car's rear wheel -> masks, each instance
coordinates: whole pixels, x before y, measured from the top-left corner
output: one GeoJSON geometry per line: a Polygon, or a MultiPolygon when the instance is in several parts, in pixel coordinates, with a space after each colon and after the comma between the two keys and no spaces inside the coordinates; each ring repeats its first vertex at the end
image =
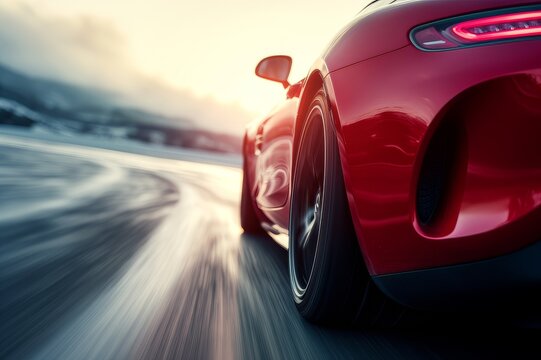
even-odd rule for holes
{"type": "Polygon", "coordinates": [[[365,267],[357,242],[349,210],[338,150],[337,139],[324,92],[320,91],[313,99],[303,125],[298,150],[293,179],[289,233],[289,260],[290,282],[297,309],[307,319],[313,322],[327,324],[358,324],[368,326],[393,325],[398,317],[385,310],[392,305],[373,283],[365,267]]]}

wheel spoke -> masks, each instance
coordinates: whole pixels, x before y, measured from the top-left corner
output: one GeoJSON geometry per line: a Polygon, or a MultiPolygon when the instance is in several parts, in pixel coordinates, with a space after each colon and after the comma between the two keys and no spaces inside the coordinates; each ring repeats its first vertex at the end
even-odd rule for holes
{"type": "Polygon", "coordinates": [[[299,243],[301,249],[305,248],[307,244],[311,239],[310,238],[313,228],[316,219],[312,219],[309,223],[307,223],[304,230],[300,240],[299,243]]]}
{"type": "MultiPolygon", "coordinates": [[[[308,277],[311,273],[314,262],[317,246],[318,226],[312,226],[310,230],[306,235],[301,247],[304,268],[305,272],[305,276],[308,277]]],[[[315,218],[312,225],[315,225],[315,218]]]]}

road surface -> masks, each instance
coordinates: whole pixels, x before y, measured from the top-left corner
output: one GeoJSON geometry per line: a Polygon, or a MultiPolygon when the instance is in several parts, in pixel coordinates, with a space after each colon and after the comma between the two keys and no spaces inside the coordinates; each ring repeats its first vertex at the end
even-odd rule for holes
{"type": "Polygon", "coordinates": [[[541,338],[536,330],[478,328],[466,322],[458,329],[444,325],[414,330],[370,331],[322,328],[307,323],[299,317],[289,294],[286,252],[267,238],[243,235],[239,225],[238,212],[241,172],[237,168],[183,161],[161,159],[112,151],[43,142],[9,136],[0,137],[0,358],[21,359],[327,359],[345,358],[376,359],[538,357],[541,338]]]}

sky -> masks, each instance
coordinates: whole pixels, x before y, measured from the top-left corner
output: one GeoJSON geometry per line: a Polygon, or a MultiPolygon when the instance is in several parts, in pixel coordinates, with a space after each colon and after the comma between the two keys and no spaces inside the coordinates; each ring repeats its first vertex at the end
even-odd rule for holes
{"type": "MultiPolygon", "coordinates": [[[[51,76],[64,77],[68,80],[85,84],[100,81],[111,82],[126,86],[129,73],[143,74],[146,78],[189,93],[201,99],[209,99],[243,108],[254,114],[263,114],[284,97],[281,85],[258,78],[254,75],[254,69],[260,59],[268,55],[285,54],[293,57],[292,81],[300,80],[337,32],[349,22],[367,1],[363,0],[312,1],[304,0],[221,0],[76,0],[0,0],[0,17],[3,8],[17,13],[31,31],[17,33],[19,38],[26,36],[35,56],[16,57],[17,51],[11,51],[14,57],[10,61],[22,68],[38,74],[50,72],[51,76]],[[45,54],[54,50],[62,56],[49,59],[45,54]],[[36,57],[37,53],[43,54],[43,59],[36,57]],[[70,64],[67,58],[77,58],[70,64]],[[48,42],[40,38],[54,38],[48,42]]],[[[10,24],[5,21],[0,23],[0,32],[7,30],[10,24]]],[[[15,39],[10,46],[14,48],[25,42],[15,39]]]]}

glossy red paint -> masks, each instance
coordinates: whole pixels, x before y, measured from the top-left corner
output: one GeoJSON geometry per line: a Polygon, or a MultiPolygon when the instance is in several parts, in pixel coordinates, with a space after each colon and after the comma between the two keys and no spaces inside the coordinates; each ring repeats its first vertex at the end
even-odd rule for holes
{"type": "Polygon", "coordinates": [[[289,194],[291,161],[293,141],[293,128],[299,100],[298,96],[299,86],[295,83],[289,90],[290,95],[286,101],[274,109],[269,116],[260,121],[252,123],[247,130],[244,156],[252,186],[252,196],[255,201],[255,207],[261,210],[263,222],[275,227],[277,232],[287,233],[289,218],[289,194]],[[255,138],[260,138],[256,146],[255,138]]]}
{"type": "Polygon", "coordinates": [[[372,274],[381,274],[474,261],[507,253],[540,239],[541,230],[539,204],[541,143],[538,136],[541,124],[541,65],[537,59],[541,57],[541,46],[534,50],[528,41],[471,49],[456,52],[426,53],[411,47],[332,73],[327,83],[332,86],[344,144],[342,155],[344,174],[350,196],[350,207],[355,215],[359,241],[372,274]],[[418,224],[415,212],[415,199],[420,168],[433,134],[446,122],[455,123],[465,135],[459,148],[466,160],[463,171],[454,173],[445,215],[429,226],[418,224]],[[391,64],[401,61],[404,65],[399,68],[391,68],[391,64]],[[351,83],[352,78],[363,79],[357,83],[351,83]],[[381,73],[386,74],[382,82],[381,73]]]}
{"type": "Polygon", "coordinates": [[[370,273],[374,276],[476,261],[512,252],[541,239],[541,96],[541,40],[534,39],[445,51],[424,52],[412,45],[408,37],[411,29],[425,23],[475,12],[533,4],[539,1],[484,0],[480,1],[454,1],[446,0],[396,3],[361,15],[341,33],[310,71],[300,93],[296,93],[267,118],[250,126],[246,134],[245,160],[262,222],[267,222],[286,234],[289,212],[289,186],[295,153],[295,129],[303,118],[303,104],[309,101],[311,78],[320,77],[327,95],[336,127],[349,204],[361,249],[370,273]],[[428,220],[419,215],[418,196],[430,156],[447,165],[439,202],[432,216],[428,220]],[[259,155],[253,146],[259,131],[264,141],[259,155]],[[287,172],[287,188],[281,187],[280,170],[287,172]],[[273,186],[281,191],[268,191],[273,186]]]}
{"type": "Polygon", "coordinates": [[[470,0],[464,1],[446,0],[428,1],[408,1],[404,2],[398,1],[387,6],[370,11],[363,12],[348,25],[332,43],[325,53],[324,58],[325,65],[329,72],[378,56],[405,46],[409,46],[410,42],[408,37],[411,30],[417,26],[439,20],[488,10],[503,9],[526,5],[539,5],[539,0],[470,0]]]}

